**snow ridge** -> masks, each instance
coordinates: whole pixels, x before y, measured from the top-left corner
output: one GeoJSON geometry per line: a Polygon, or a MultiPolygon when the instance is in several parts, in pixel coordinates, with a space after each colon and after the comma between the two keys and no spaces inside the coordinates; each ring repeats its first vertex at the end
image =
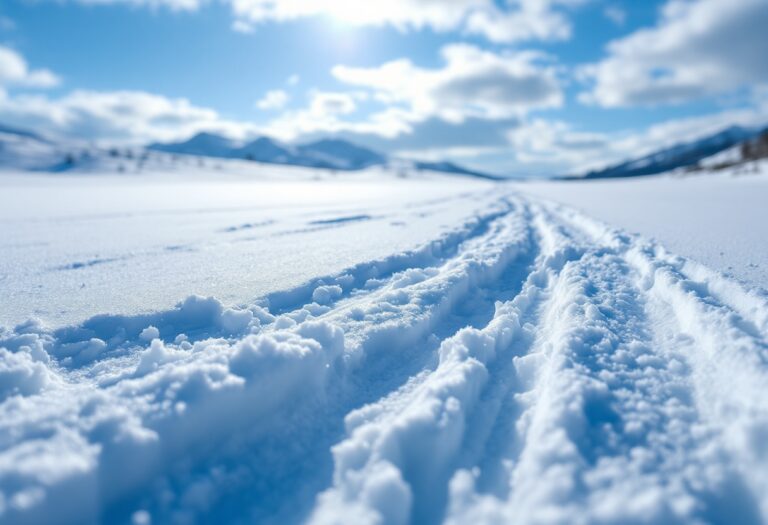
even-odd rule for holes
{"type": "Polygon", "coordinates": [[[768,520],[768,400],[768,298],[695,263],[670,254],[658,245],[611,228],[567,208],[503,191],[497,205],[482,215],[414,251],[363,264],[266,297],[244,308],[228,308],[213,298],[190,297],[173,310],[141,316],[97,316],[78,326],[49,329],[32,320],[0,335],[0,523],[178,523],[203,522],[312,523],[762,523],[768,520]]]}

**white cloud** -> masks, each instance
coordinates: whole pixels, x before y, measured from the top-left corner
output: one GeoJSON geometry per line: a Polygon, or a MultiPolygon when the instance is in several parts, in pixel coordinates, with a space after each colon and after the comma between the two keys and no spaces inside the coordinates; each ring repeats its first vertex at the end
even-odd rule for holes
{"type": "Polygon", "coordinates": [[[493,8],[473,11],[469,14],[466,25],[468,32],[483,35],[491,41],[499,43],[509,43],[526,40],[566,40],[570,38],[572,33],[571,23],[563,11],[554,9],[558,5],[574,6],[583,2],[579,0],[519,0],[509,3],[515,7],[506,11],[493,8]]]}
{"type": "Polygon", "coordinates": [[[367,134],[373,134],[383,137],[392,138],[411,130],[406,120],[407,116],[403,110],[396,108],[390,108],[370,115],[364,120],[346,120],[342,117],[348,117],[357,110],[357,101],[367,98],[367,94],[363,92],[333,92],[311,91],[308,107],[300,110],[287,111],[265,125],[266,133],[282,140],[293,140],[302,136],[317,134],[338,134],[344,132],[367,134]]]}
{"type": "Polygon", "coordinates": [[[347,93],[323,92],[315,92],[312,97],[312,101],[310,107],[310,112],[315,116],[321,118],[331,115],[341,115],[353,113],[356,108],[356,104],[352,95],[347,93]]]}
{"type": "Polygon", "coordinates": [[[55,74],[46,69],[30,69],[25,59],[17,52],[7,47],[0,46],[0,88],[10,86],[18,86],[44,88],[52,87],[59,84],[60,80],[55,74]]]}
{"type": "Polygon", "coordinates": [[[623,26],[626,21],[627,14],[623,9],[614,5],[605,7],[603,11],[604,16],[616,25],[619,26],[623,26]]]}
{"type": "Polygon", "coordinates": [[[69,0],[67,1],[90,5],[100,5],[123,4],[140,7],[146,7],[154,9],[159,8],[167,8],[176,11],[194,11],[198,9],[202,6],[210,2],[210,0],[69,0]]]}
{"type": "Polygon", "coordinates": [[[344,0],[230,0],[233,9],[237,16],[249,22],[256,23],[264,21],[284,21],[307,17],[326,16],[354,25],[392,25],[401,29],[431,27],[438,30],[456,29],[468,11],[479,8],[486,8],[492,3],[488,0],[452,0],[448,2],[441,0],[372,0],[351,2],[344,0]]]}
{"type": "Polygon", "coordinates": [[[563,98],[555,67],[547,64],[547,57],[534,52],[494,53],[463,44],[445,46],[441,52],[445,63],[443,67],[432,69],[418,67],[405,58],[370,68],[357,68],[339,65],[333,68],[332,73],[339,81],[359,90],[340,92],[311,91],[307,108],[285,112],[265,125],[267,133],[283,140],[292,140],[304,136],[323,134],[343,134],[349,137],[363,137],[367,143],[374,143],[381,149],[424,151],[445,147],[448,140],[454,151],[467,151],[470,145],[475,151],[488,144],[472,142],[476,133],[495,142],[492,146],[506,145],[501,132],[507,125],[532,109],[560,106],[563,98]],[[364,100],[381,104],[383,109],[360,115],[357,104],[364,100]]]}
{"type": "Polygon", "coordinates": [[[375,26],[390,25],[402,30],[429,28],[438,31],[465,30],[469,32],[482,35],[495,42],[510,42],[533,39],[560,40],[570,38],[571,26],[562,8],[578,5],[587,0],[508,0],[500,4],[491,0],[375,0],[358,1],[338,0],[229,0],[238,19],[251,28],[255,24],[266,21],[283,21],[309,17],[326,16],[343,23],[359,26],[375,26]]]}
{"type": "Polygon", "coordinates": [[[765,56],[765,50],[768,45],[768,5],[765,0],[671,0],[663,7],[660,20],[655,27],[640,30],[607,45],[608,56],[600,62],[586,67],[581,72],[584,78],[594,83],[590,91],[581,95],[582,101],[608,107],[678,103],[768,82],[768,61],[765,56]]]}
{"type": "Polygon", "coordinates": [[[397,150],[397,158],[437,162],[449,159],[466,160],[471,160],[477,157],[482,156],[507,152],[509,148],[475,146],[442,147],[438,146],[433,148],[410,150],[397,150]]]}
{"type": "Polygon", "coordinates": [[[56,99],[36,95],[0,96],[0,121],[23,127],[28,127],[45,133],[88,140],[135,142],[184,138],[202,130],[226,133],[231,136],[240,138],[256,134],[259,130],[250,124],[222,119],[215,110],[194,106],[186,98],[171,99],[159,95],[136,91],[99,92],[78,90],[56,99]]]}
{"type": "Polygon", "coordinates": [[[564,173],[581,173],[593,169],[599,169],[632,158],[638,158],[658,150],[712,135],[732,125],[740,125],[748,127],[763,126],[768,119],[768,108],[752,108],[728,110],[701,116],[670,120],[658,123],[641,130],[628,130],[610,133],[596,133],[579,130],[566,122],[536,119],[509,130],[507,135],[517,161],[523,164],[549,165],[552,169],[560,169],[564,173]]]}
{"type": "Polygon", "coordinates": [[[416,66],[408,59],[395,60],[373,68],[357,68],[339,65],[333,68],[332,73],[340,81],[348,84],[372,89],[377,100],[390,104],[404,104],[407,108],[407,121],[420,121],[436,116],[450,122],[459,123],[470,117],[493,119],[504,119],[537,108],[557,107],[562,104],[563,97],[554,67],[540,64],[543,55],[530,52],[519,52],[498,54],[465,44],[454,44],[444,47],[441,52],[446,65],[440,69],[427,69],[416,66]]]}
{"type": "Polygon", "coordinates": [[[547,164],[579,169],[584,166],[602,159],[611,154],[611,140],[603,134],[586,132],[575,130],[566,122],[535,119],[512,129],[508,133],[508,139],[513,148],[516,160],[525,164],[547,164]]]}
{"type": "Polygon", "coordinates": [[[236,32],[247,34],[252,33],[254,29],[253,25],[249,23],[242,20],[234,20],[231,27],[236,32]]]}
{"type": "MultiPolygon", "coordinates": [[[[572,29],[567,10],[590,0],[334,0],[218,0],[229,5],[235,17],[231,29],[244,33],[253,32],[258,24],[266,22],[281,22],[312,17],[327,17],[339,23],[355,26],[391,26],[403,31],[429,28],[438,32],[458,31],[481,35],[494,42],[507,43],[525,40],[562,40],[570,38],[572,29]]],[[[164,7],[176,11],[192,11],[217,0],[63,0],[92,5],[124,4],[154,8],[164,7]]]]}
{"type": "Polygon", "coordinates": [[[275,110],[283,108],[287,103],[289,99],[289,94],[282,90],[269,90],[261,99],[256,102],[256,107],[263,110],[275,110]]]}

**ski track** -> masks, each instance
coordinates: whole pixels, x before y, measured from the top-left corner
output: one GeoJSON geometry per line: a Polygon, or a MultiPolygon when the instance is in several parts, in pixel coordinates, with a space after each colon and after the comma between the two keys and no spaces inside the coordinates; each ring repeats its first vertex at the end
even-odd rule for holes
{"type": "MultiPolygon", "coordinates": [[[[503,193],[487,212],[413,251],[358,265],[336,275],[319,277],[295,289],[271,294],[246,307],[227,308],[213,298],[190,297],[173,310],[138,316],[99,315],[79,325],[50,330],[34,320],[0,334],[0,523],[139,523],[149,516],[154,523],[452,523],[768,523],[768,297],[657,246],[553,203],[496,190],[503,193]]],[[[334,227],[370,219],[366,214],[315,220],[334,227]]]]}

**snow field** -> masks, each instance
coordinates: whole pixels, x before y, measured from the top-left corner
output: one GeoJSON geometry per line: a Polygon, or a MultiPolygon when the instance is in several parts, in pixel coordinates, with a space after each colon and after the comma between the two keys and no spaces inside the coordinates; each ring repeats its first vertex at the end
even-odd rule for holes
{"type": "Polygon", "coordinates": [[[499,197],[486,211],[416,248],[358,264],[285,291],[273,292],[244,308],[228,308],[216,299],[192,296],[170,310],[138,315],[99,315],[71,327],[49,329],[31,320],[1,334],[0,400],[0,523],[185,523],[213,521],[273,523],[761,523],[768,520],[768,415],[766,347],[768,298],[703,266],[670,254],[652,242],[613,229],[567,208],[498,188],[499,197]]]}
{"type": "Polygon", "coordinates": [[[585,181],[577,182],[537,181],[515,184],[515,188],[522,192],[558,202],[575,208],[616,227],[656,240],[674,253],[687,257],[740,281],[746,286],[768,289],[768,245],[762,225],[768,223],[768,208],[764,204],[768,196],[768,161],[763,160],[717,171],[705,171],[687,175],[674,173],[656,176],[585,181]]]}

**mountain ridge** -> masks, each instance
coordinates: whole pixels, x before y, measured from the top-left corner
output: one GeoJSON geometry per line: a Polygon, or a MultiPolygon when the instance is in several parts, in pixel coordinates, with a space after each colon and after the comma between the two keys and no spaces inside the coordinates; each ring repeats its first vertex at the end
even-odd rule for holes
{"type": "Polygon", "coordinates": [[[569,179],[595,179],[633,177],[659,174],[681,168],[688,168],[697,165],[700,161],[758,136],[764,128],[754,128],[732,125],[717,132],[692,141],[683,142],[661,149],[640,157],[626,160],[599,170],[592,170],[579,176],[563,177],[569,179]]]}
{"type": "Polygon", "coordinates": [[[502,177],[466,168],[448,161],[403,161],[399,159],[390,158],[384,154],[340,138],[327,137],[303,144],[293,145],[283,144],[267,136],[262,136],[248,142],[238,142],[225,137],[207,132],[201,132],[184,141],[168,143],[153,143],[148,145],[147,149],[169,153],[248,160],[259,162],[291,165],[347,171],[354,171],[373,166],[395,163],[419,170],[430,170],[497,180],[502,177]],[[211,137],[218,137],[222,141],[213,141],[211,137]],[[229,144],[221,149],[219,144],[229,144]]]}
{"type": "Polygon", "coordinates": [[[307,143],[296,145],[285,144],[266,136],[261,136],[249,141],[238,141],[213,132],[201,131],[184,141],[165,143],[153,143],[142,147],[97,146],[79,142],[58,142],[32,131],[10,126],[0,123],[0,166],[35,171],[62,172],[77,170],[115,169],[119,171],[132,170],[131,165],[140,170],[149,162],[157,162],[156,154],[167,155],[170,160],[175,155],[211,158],[253,161],[272,164],[344,171],[355,171],[374,166],[382,166],[396,170],[400,169],[421,171],[428,170],[500,181],[501,177],[472,170],[447,161],[437,162],[408,161],[389,157],[376,151],[339,138],[321,138],[307,143]]]}

